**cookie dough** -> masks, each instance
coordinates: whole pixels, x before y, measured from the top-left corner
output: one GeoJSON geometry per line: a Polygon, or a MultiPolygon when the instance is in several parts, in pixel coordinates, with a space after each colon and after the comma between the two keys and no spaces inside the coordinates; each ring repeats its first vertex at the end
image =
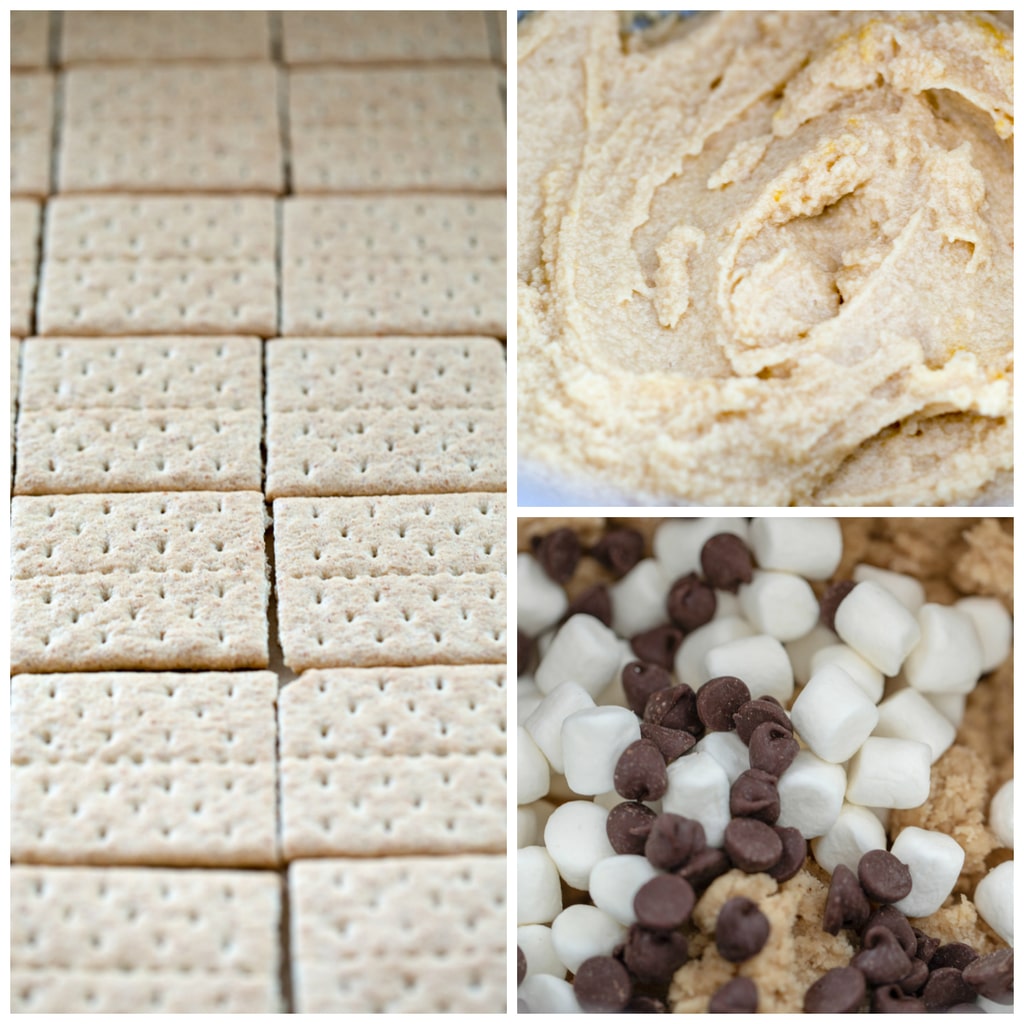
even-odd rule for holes
{"type": "Polygon", "coordinates": [[[754,12],[710,13],[683,19],[656,32],[623,38],[616,13],[547,13],[525,19],[519,39],[519,436],[524,465],[645,500],[735,504],[929,504],[966,502],[1000,489],[1012,468],[1012,27],[986,13],[754,12]]]}

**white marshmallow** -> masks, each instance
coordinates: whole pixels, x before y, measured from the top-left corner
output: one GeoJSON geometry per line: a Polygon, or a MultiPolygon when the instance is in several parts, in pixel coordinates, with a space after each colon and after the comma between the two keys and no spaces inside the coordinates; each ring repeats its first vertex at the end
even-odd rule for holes
{"type": "Polygon", "coordinates": [[[668,765],[668,788],[662,799],[662,810],[697,820],[703,826],[708,846],[722,846],[725,828],[731,819],[729,805],[730,781],[726,771],[710,753],[695,750],[668,765]]]}
{"type": "Polygon", "coordinates": [[[620,756],[629,745],[641,738],[639,718],[628,708],[608,706],[581,710],[567,717],[562,726],[562,742],[565,776],[571,790],[579,795],[595,795],[614,788],[614,771],[620,756]]]}
{"type": "Polygon", "coordinates": [[[636,656],[627,640],[620,640],[620,657],[619,664],[612,679],[596,698],[596,703],[600,706],[616,705],[626,707],[628,703],[622,683],[622,670],[630,663],[637,660],[636,656]]]}
{"type": "Polygon", "coordinates": [[[835,664],[844,669],[861,688],[873,703],[877,704],[884,694],[885,680],[883,674],[849,646],[844,644],[833,644],[821,648],[811,656],[811,675],[815,674],[827,664],[835,664]]]}
{"type": "Polygon", "coordinates": [[[815,594],[805,579],[790,573],[754,570],[752,582],[739,588],[740,605],[748,621],[758,630],[784,642],[796,640],[810,632],[819,620],[819,605],[815,594]]]}
{"type": "Polygon", "coordinates": [[[565,882],[575,889],[586,891],[591,870],[597,862],[616,854],[607,837],[608,811],[590,801],[575,800],[561,805],[550,815],[544,830],[544,845],[565,882]]]}
{"type": "Polygon", "coordinates": [[[538,659],[542,660],[550,647],[558,631],[558,627],[552,627],[536,638],[536,650],[538,659]]]}
{"type": "Polygon", "coordinates": [[[610,955],[616,946],[625,941],[628,929],[598,907],[582,904],[578,904],[566,908],[552,923],[552,937],[556,954],[569,971],[575,974],[583,962],[591,957],[610,955]]]}
{"type": "Polygon", "coordinates": [[[805,685],[812,676],[811,661],[815,653],[823,647],[835,645],[838,641],[836,634],[819,622],[810,632],[803,637],[784,645],[792,667],[795,682],[800,685],[805,685]]]}
{"type": "Polygon", "coordinates": [[[630,637],[668,622],[666,600],[670,584],[665,575],[659,562],[652,558],[641,561],[616,583],[608,588],[612,610],[612,625],[615,632],[624,637],[630,637]]]}
{"type": "Polygon", "coordinates": [[[633,924],[636,920],[633,904],[636,893],[647,882],[661,873],[642,855],[616,855],[599,862],[592,870],[590,880],[590,893],[595,905],[623,925],[633,924]]]}
{"type": "Polygon", "coordinates": [[[1013,848],[1013,822],[1014,818],[1013,799],[1013,778],[1002,785],[993,797],[990,805],[989,818],[989,826],[1004,847],[1013,848]]]}
{"type": "Polygon", "coordinates": [[[870,736],[847,765],[848,782],[846,796],[849,802],[871,808],[907,809],[920,806],[927,800],[930,790],[931,748],[919,740],[870,736]]]}
{"type": "Polygon", "coordinates": [[[543,696],[537,688],[532,676],[525,675],[518,678],[517,685],[517,701],[516,705],[517,719],[517,724],[522,725],[526,719],[539,704],[543,696]]]}
{"type": "Polygon", "coordinates": [[[801,750],[779,779],[777,786],[780,802],[780,812],[777,825],[797,828],[807,840],[826,834],[834,825],[842,809],[847,781],[843,766],[824,761],[809,750],[801,750]]]}
{"type": "Polygon", "coordinates": [[[852,579],[856,582],[872,581],[885,589],[902,604],[915,618],[926,599],[924,587],[915,577],[866,564],[859,564],[853,568],[852,579]]]}
{"type": "Polygon", "coordinates": [[[975,1002],[985,1013],[1013,1013],[1014,1009],[1013,1003],[1007,1004],[999,1004],[982,996],[978,996],[975,1002]]]}
{"type": "Polygon", "coordinates": [[[895,908],[909,917],[924,917],[936,912],[950,893],[959,876],[965,858],[964,852],[955,839],[944,833],[908,826],[902,830],[893,843],[890,852],[908,867],[912,880],[912,889],[908,895],[894,904],[895,908]]]}
{"type": "Polygon", "coordinates": [[[955,608],[927,602],[918,614],[921,633],[920,640],[906,659],[904,673],[909,684],[917,690],[927,693],[969,693],[975,686],[981,674],[982,658],[981,642],[972,619],[965,613],[955,608]]]}
{"type": "Polygon", "coordinates": [[[843,864],[856,874],[860,858],[870,850],[886,848],[886,832],[879,819],[869,809],[853,804],[845,803],[830,830],[812,843],[814,855],[820,866],[831,875],[839,864],[843,864]]]}
{"type": "Polygon", "coordinates": [[[920,627],[916,619],[893,594],[874,581],[867,580],[857,584],[841,602],[835,614],[835,628],[840,638],[887,676],[896,675],[907,656],[920,638],[920,627]]]}
{"type": "Polygon", "coordinates": [[[707,517],[703,518],[675,518],[666,520],[655,532],[652,545],[655,556],[662,565],[667,578],[672,582],[691,572],[701,573],[700,553],[705,543],[710,537],[720,533],[733,533],[748,543],[749,529],[748,521],[742,518],[707,517]]]}
{"type": "Polygon", "coordinates": [[[569,602],[565,590],[550,578],[537,560],[529,553],[519,553],[517,560],[517,627],[533,638],[557,623],[567,610],[569,602]]]}
{"type": "Polygon", "coordinates": [[[875,807],[867,807],[866,809],[871,811],[878,819],[884,829],[888,830],[889,823],[891,815],[891,808],[875,807]]]}
{"type": "Polygon", "coordinates": [[[897,692],[878,705],[879,719],[874,732],[875,736],[904,739],[915,739],[927,744],[931,752],[931,763],[935,762],[953,743],[957,730],[935,707],[928,699],[910,687],[897,692]]]}
{"type": "Polygon", "coordinates": [[[748,749],[735,731],[709,732],[698,742],[688,756],[691,757],[697,753],[709,754],[724,770],[731,786],[742,773],[750,768],[748,749]]]}
{"type": "Polygon", "coordinates": [[[715,647],[725,644],[740,638],[754,635],[754,630],[744,619],[737,616],[726,616],[715,619],[687,635],[680,646],[675,658],[675,673],[678,680],[696,689],[709,677],[705,677],[705,659],[708,652],[715,647]]]}
{"type": "Polygon", "coordinates": [[[750,545],[760,568],[795,573],[813,580],[828,579],[838,567],[842,554],[842,535],[838,520],[834,518],[770,518],[753,518],[750,525],[750,545]]]}
{"type": "Polygon", "coordinates": [[[705,681],[712,678],[728,675],[742,679],[747,685],[753,699],[771,695],[784,704],[788,704],[793,692],[793,674],[789,659],[784,647],[776,638],[762,634],[734,640],[711,649],[705,657],[705,681]]]}
{"type": "Polygon", "coordinates": [[[929,694],[925,697],[933,707],[957,729],[962,725],[966,708],[966,694],[929,694]]]}
{"type": "Polygon", "coordinates": [[[522,949],[526,959],[527,977],[537,974],[544,974],[564,979],[566,971],[564,963],[559,959],[554,946],[551,926],[538,924],[522,926],[517,929],[517,946],[522,949]]]}
{"type": "Polygon", "coordinates": [[[547,695],[557,686],[567,681],[576,682],[595,698],[611,681],[619,666],[621,657],[619,637],[592,615],[580,614],[571,617],[558,631],[536,669],[535,680],[540,692],[547,695]]]}
{"type": "Polygon", "coordinates": [[[577,711],[595,707],[592,697],[576,683],[566,681],[549,693],[526,719],[524,727],[557,773],[564,772],[564,764],[561,733],[563,721],[577,711]]]}
{"type": "Polygon", "coordinates": [[[561,882],[556,865],[546,850],[541,846],[531,846],[517,850],[517,925],[550,923],[562,910],[561,882]]]}
{"type": "Polygon", "coordinates": [[[739,600],[738,594],[723,590],[715,590],[716,605],[715,608],[714,618],[720,618],[728,616],[739,617],[743,615],[739,600]]]}
{"type": "Polygon", "coordinates": [[[982,650],[982,674],[991,671],[1003,662],[1009,654],[1012,640],[1012,619],[1001,601],[993,597],[973,596],[959,599],[954,606],[972,619],[978,634],[982,650]]]}
{"type": "Polygon", "coordinates": [[[872,732],[878,722],[878,711],[874,704],[845,670],[834,664],[829,664],[815,673],[792,705],[790,717],[795,729],[813,752],[823,759],[833,763],[843,763],[851,757],[872,732]]]}
{"type": "Polygon", "coordinates": [[[517,730],[517,803],[521,805],[528,804],[542,798],[548,793],[550,785],[550,767],[546,758],[525,728],[520,726],[517,730]]]}
{"type": "Polygon", "coordinates": [[[531,974],[525,978],[517,993],[519,1003],[528,1013],[584,1013],[577,999],[572,984],[564,979],[546,974],[531,974]]]}

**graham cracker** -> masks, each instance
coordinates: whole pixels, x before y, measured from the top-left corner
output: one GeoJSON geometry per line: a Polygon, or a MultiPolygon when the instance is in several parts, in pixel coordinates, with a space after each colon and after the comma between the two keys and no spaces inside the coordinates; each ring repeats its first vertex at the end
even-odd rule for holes
{"type": "Polygon", "coordinates": [[[50,16],[48,11],[12,11],[10,13],[10,32],[11,70],[18,70],[47,67],[49,61],[49,38],[50,16]]]}
{"type": "Polygon", "coordinates": [[[12,672],[264,668],[268,660],[267,591],[262,494],[193,492],[102,495],[84,494],[12,499],[12,672]]]}
{"type": "Polygon", "coordinates": [[[446,11],[413,11],[391,12],[324,11],[308,12],[284,11],[283,16],[283,60],[287,64],[462,60],[486,59],[488,54],[486,26],[482,12],[446,11]]]}
{"type": "Polygon", "coordinates": [[[61,41],[62,63],[206,60],[267,60],[270,56],[269,18],[267,12],[167,11],[140,11],[127,12],[103,11],[69,11],[64,13],[61,41]]]}
{"type": "Polygon", "coordinates": [[[288,878],[291,913],[292,986],[296,1012],[377,1012],[498,1013],[504,1011],[508,959],[506,951],[505,857],[468,855],[430,858],[407,857],[373,861],[335,860],[292,863],[288,878]]]}
{"type": "Polygon", "coordinates": [[[13,479],[14,473],[16,445],[15,445],[18,404],[18,394],[20,382],[20,352],[21,340],[12,337],[10,347],[11,358],[10,371],[10,379],[11,431],[10,435],[11,453],[11,478],[13,479]]]}
{"type": "Polygon", "coordinates": [[[48,863],[263,867],[276,864],[275,720],[276,676],[270,672],[235,673],[117,673],[14,676],[11,689],[12,859],[23,862],[48,863]]]}
{"type": "Polygon", "coordinates": [[[261,345],[258,338],[126,338],[113,340],[33,338],[25,349],[25,387],[19,431],[20,458],[14,493],[25,494],[167,490],[259,490],[261,486],[261,345]]]}
{"type": "Polygon", "coordinates": [[[35,300],[41,219],[41,206],[36,200],[14,198],[10,204],[11,226],[11,277],[10,334],[22,337],[31,332],[35,300]]]}
{"type": "Polygon", "coordinates": [[[50,171],[54,110],[54,75],[48,71],[23,71],[10,74],[11,96],[11,150],[10,187],[12,196],[46,197],[50,191],[50,171]]]}
{"type": "Polygon", "coordinates": [[[277,873],[210,870],[14,866],[11,870],[11,1005],[14,1012],[280,1012],[281,1006],[278,976],[281,883],[277,873]]]}
{"type": "Polygon", "coordinates": [[[39,301],[39,333],[47,335],[146,334],[274,334],[276,325],[275,212],[271,198],[157,197],[94,197],[58,197],[49,203],[39,301]]]}
{"type": "Polygon", "coordinates": [[[501,197],[464,197],[425,195],[372,197],[290,198],[283,202],[282,301],[282,333],[286,335],[357,335],[394,333],[420,335],[483,334],[505,337],[505,200],[501,197]]]}
{"type": "Polygon", "coordinates": [[[282,192],[284,176],[277,105],[278,84],[276,67],[269,63],[73,68],[65,73],[65,105],[57,181],[62,192],[282,192]]]}

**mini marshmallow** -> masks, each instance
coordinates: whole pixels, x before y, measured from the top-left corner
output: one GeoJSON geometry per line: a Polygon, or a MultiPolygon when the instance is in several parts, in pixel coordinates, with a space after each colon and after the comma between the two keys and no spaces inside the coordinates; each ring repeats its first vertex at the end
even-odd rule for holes
{"type": "Polygon", "coordinates": [[[591,957],[611,955],[616,946],[625,941],[628,929],[605,912],[597,907],[584,904],[578,904],[566,908],[552,923],[552,938],[556,954],[569,971],[575,974],[583,962],[591,957]]]}
{"type": "Polygon", "coordinates": [[[622,683],[622,670],[630,663],[638,659],[627,640],[620,640],[620,660],[612,679],[595,699],[599,706],[615,705],[627,707],[628,703],[622,683]]]}
{"type": "Polygon", "coordinates": [[[744,619],[737,616],[726,616],[715,619],[687,635],[680,646],[675,658],[675,673],[678,680],[696,689],[706,680],[704,674],[706,654],[712,649],[740,638],[753,636],[755,631],[744,619]]]}
{"type": "Polygon", "coordinates": [[[549,693],[526,719],[524,727],[557,773],[564,772],[564,765],[561,732],[563,722],[570,715],[580,710],[594,707],[594,701],[586,691],[576,683],[566,681],[549,693]]]}
{"type": "Polygon", "coordinates": [[[932,764],[953,744],[957,730],[934,706],[927,698],[911,687],[897,692],[878,705],[879,718],[874,732],[874,736],[902,739],[915,739],[927,744],[931,753],[932,764]]]}
{"type": "Polygon", "coordinates": [[[768,634],[783,642],[796,640],[810,632],[819,620],[819,605],[815,594],[805,579],[785,572],[763,571],[754,570],[752,582],[739,588],[740,605],[748,621],[760,632],[768,634]]]}
{"type": "Polygon", "coordinates": [[[990,805],[989,818],[989,825],[1003,847],[1013,848],[1013,778],[1002,785],[993,797],[990,805]]]}
{"type": "Polygon", "coordinates": [[[671,582],[691,572],[702,574],[700,558],[702,548],[709,538],[720,533],[733,533],[748,543],[749,526],[748,520],[741,518],[708,517],[704,518],[676,518],[667,520],[659,526],[655,532],[652,545],[655,557],[661,563],[667,579],[671,582]]]}
{"type": "Polygon", "coordinates": [[[562,724],[562,744],[565,776],[571,790],[579,795],[595,795],[614,788],[614,772],[620,756],[629,745],[641,738],[639,718],[628,708],[608,706],[581,710],[567,717],[562,724]]]}
{"type": "Polygon", "coordinates": [[[590,875],[590,895],[595,905],[621,924],[628,926],[636,922],[636,918],[633,906],[635,895],[644,884],[661,873],[644,856],[627,854],[610,857],[596,864],[590,875]]]}
{"type": "Polygon", "coordinates": [[[910,685],[922,693],[970,693],[982,672],[982,651],[980,638],[970,616],[955,608],[927,602],[918,614],[921,636],[920,640],[907,657],[904,672],[910,685]]]}
{"type": "Polygon", "coordinates": [[[985,1013],[1013,1013],[1014,1007],[1012,1003],[1008,1004],[1000,1004],[979,995],[975,1001],[976,1005],[982,1009],[985,1013]]]}
{"type": "Polygon", "coordinates": [[[668,766],[668,788],[662,800],[663,811],[677,814],[699,821],[705,832],[707,844],[711,846],[722,846],[725,828],[731,819],[730,806],[730,780],[724,768],[710,753],[693,750],[668,766]]]}
{"type": "Polygon", "coordinates": [[[535,673],[535,681],[541,693],[546,695],[563,682],[572,681],[580,685],[593,697],[597,697],[611,681],[620,664],[621,650],[619,639],[614,632],[593,616],[579,613],[568,619],[555,636],[550,646],[543,655],[535,673]]]}
{"type": "Polygon", "coordinates": [[[819,623],[805,636],[784,645],[792,667],[795,682],[802,686],[808,682],[812,673],[811,668],[811,661],[815,653],[823,647],[830,646],[837,644],[838,638],[832,630],[819,623]]]}
{"type": "Polygon", "coordinates": [[[687,756],[691,757],[698,752],[710,755],[724,770],[731,786],[742,773],[750,768],[748,749],[735,731],[709,732],[698,742],[687,756]]]}
{"type": "Polygon", "coordinates": [[[584,1013],[583,1009],[577,999],[572,984],[564,979],[546,974],[529,974],[518,988],[517,996],[520,1004],[528,1013],[584,1013]]]}
{"type": "Polygon", "coordinates": [[[862,563],[855,566],[852,572],[852,579],[857,583],[871,581],[882,587],[894,597],[915,617],[925,602],[926,598],[924,587],[919,580],[912,576],[862,563]]]}
{"type": "Polygon", "coordinates": [[[957,729],[962,725],[966,708],[966,694],[927,694],[926,698],[933,707],[957,729]]]}
{"type": "Polygon", "coordinates": [[[781,807],[777,825],[797,828],[807,840],[826,834],[835,824],[843,807],[847,782],[846,773],[842,766],[824,761],[808,750],[801,750],[779,779],[777,786],[781,807]]]}
{"type": "Polygon", "coordinates": [[[537,815],[533,805],[517,807],[517,826],[516,835],[518,848],[537,845],[541,836],[537,821],[537,815]]]}
{"type": "Polygon", "coordinates": [[[652,558],[641,561],[616,583],[608,588],[612,610],[612,625],[615,632],[624,637],[630,637],[668,622],[666,603],[670,582],[666,577],[659,562],[652,558]]]}
{"type": "Polygon", "coordinates": [[[550,766],[545,756],[524,727],[520,726],[517,730],[517,801],[519,805],[529,804],[544,797],[548,793],[550,785],[550,766]]]}
{"type": "Polygon", "coordinates": [[[842,554],[842,536],[839,521],[834,518],[753,518],[750,525],[750,545],[760,568],[798,574],[812,580],[826,580],[837,570],[842,554]]]}
{"type": "Polygon", "coordinates": [[[958,878],[965,859],[964,852],[955,839],[944,833],[908,826],[902,830],[893,843],[891,853],[908,867],[912,880],[912,889],[908,895],[894,904],[895,908],[909,917],[925,917],[936,912],[951,892],[958,878]]]}
{"type": "Polygon", "coordinates": [[[884,694],[885,680],[881,672],[850,647],[844,644],[833,644],[822,647],[811,656],[811,675],[827,664],[835,664],[844,669],[861,688],[873,703],[877,704],[884,694]]]}
{"type": "Polygon", "coordinates": [[[537,688],[531,675],[519,676],[517,682],[517,700],[516,704],[517,722],[520,725],[524,724],[526,719],[539,704],[544,697],[537,688]]]}
{"type": "Polygon", "coordinates": [[[544,830],[544,845],[565,882],[575,889],[586,890],[591,870],[597,862],[616,854],[607,837],[608,811],[592,802],[575,800],[561,805],[550,815],[544,830]]]}
{"type": "Polygon", "coordinates": [[[834,664],[828,664],[813,675],[792,706],[790,716],[795,729],[813,752],[823,759],[833,763],[843,763],[852,756],[872,732],[879,720],[876,706],[845,670],[834,664]]]}
{"type": "Polygon", "coordinates": [[[529,553],[519,553],[517,561],[517,628],[533,638],[557,623],[565,613],[569,603],[565,590],[549,577],[539,562],[529,553]]]}
{"type": "Polygon", "coordinates": [[[738,617],[742,618],[743,613],[739,601],[738,594],[723,590],[715,590],[716,605],[715,608],[714,618],[720,618],[728,616],[738,617]]]}
{"type": "Polygon", "coordinates": [[[546,850],[541,846],[531,846],[517,850],[517,925],[550,923],[562,910],[561,882],[556,865],[546,850]]]}
{"type": "Polygon", "coordinates": [[[1000,665],[1009,656],[1012,637],[1012,620],[1007,610],[999,600],[993,597],[973,596],[959,599],[954,606],[969,617],[974,624],[980,640],[982,652],[982,673],[987,673],[1000,665]]]}
{"type": "Polygon", "coordinates": [[[839,864],[843,864],[856,874],[860,858],[870,850],[886,848],[886,832],[877,816],[868,809],[854,804],[846,803],[842,808],[832,828],[812,843],[814,855],[819,865],[831,875],[839,864]]]}
{"type": "Polygon", "coordinates": [[[850,761],[847,767],[848,782],[846,796],[849,802],[872,808],[907,809],[920,806],[927,800],[930,790],[931,748],[919,740],[870,736],[850,761]]]}
{"type": "Polygon", "coordinates": [[[749,688],[752,700],[766,695],[774,697],[782,704],[787,705],[793,694],[793,673],[788,656],[782,644],[775,638],[763,634],[734,640],[711,649],[704,658],[704,681],[721,676],[734,676],[743,680],[749,688]]]}
{"type": "Polygon", "coordinates": [[[835,615],[835,629],[841,639],[887,676],[895,676],[910,652],[920,639],[921,630],[916,618],[893,594],[874,581],[867,580],[856,585],[840,603],[835,615]]]}
{"type": "Polygon", "coordinates": [[[517,946],[522,949],[526,959],[527,977],[537,974],[544,974],[564,979],[566,968],[555,951],[552,935],[552,927],[547,925],[527,925],[517,928],[517,946]]]}

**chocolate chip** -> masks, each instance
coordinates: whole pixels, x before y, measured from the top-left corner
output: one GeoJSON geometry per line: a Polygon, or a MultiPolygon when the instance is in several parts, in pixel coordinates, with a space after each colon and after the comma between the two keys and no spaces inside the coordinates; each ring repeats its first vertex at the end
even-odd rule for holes
{"type": "Polygon", "coordinates": [[[848,1013],[860,1011],[866,994],[866,981],[861,972],[852,967],[838,967],[830,970],[810,986],[805,994],[803,1006],[805,1013],[848,1013]]]}
{"type": "Polygon", "coordinates": [[[521,630],[517,630],[517,674],[521,676],[527,673],[533,660],[535,649],[535,640],[521,630]]]}
{"type": "Polygon", "coordinates": [[[694,855],[706,848],[706,839],[704,830],[700,822],[667,812],[658,815],[650,830],[644,851],[649,862],[655,867],[671,871],[683,867],[694,855]]]}
{"type": "Polygon", "coordinates": [[[797,828],[775,826],[775,830],[782,843],[783,853],[777,862],[767,871],[776,881],[781,882],[788,880],[796,875],[805,863],[807,854],[807,841],[797,828]]]}
{"type": "Polygon", "coordinates": [[[612,616],[611,602],[607,587],[601,584],[596,584],[583,591],[570,603],[562,622],[576,614],[586,614],[596,618],[607,627],[611,628],[612,616]]]}
{"type": "Polygon", "coordinates": [[[673,686],[672,675],[662,667],[640,661],[632,661],[622,670],[621,681],[628,705],[635,714],[643,717],[648,700],[653,693],[673,686]]]}
{"type": "Polygon", "coordinates": [[[895,903],[908,895],[912,887],[912,878],[908,867],[885,849],[876,849],[863,854],[858,865],[858,876],[865,893],[876,902],[887,904],[895,903]]]}
{"type": "Polygon", "coordinates": [[[708,1007],[708,1013],[753,1013],[757,1011],[758,1005],[758,993],[756,985],[749,977],[737,977],[722,985],[711,997],[708,1007]]]}
{"type": "Polygon", "coordinates": [[[1000,950],[974,960],[963,969],[963,980],[978,994],[994,1002],[1004,1005],[1013,1004],[1013,967],[1014,963],[1013,948],[1000,950]]]}
{"type": "Polygon", "coordinates": [[[793,730],[792,723],[785,711],[777,701],[767,697],[763,697],[749,701],[740,707],[733,716],[734,726],[740,738],[745,744],[749,745],[754,731],[764,722],[773,722],[792,734],[793,730]]]}
{"type": "Polygon", "coordinates": [[[667,1013],[668,1009],[665,1003],[661,1000],[652,996],[640,995],[635,995],[627,1005],[624,1012],[629,1013],[667,1013]]]}
{"type": "Polygon", "coordinates": [[[640,730],[642,738],[650,740],[657,746],[667,766],[686,753],[695,745],[696,741],[691,733],[681,730],[669,729],[659,725],[654,725],[647,722],[640,722],[640,730]]]}
{"type": "Polygon", "coordinates": [[[517,946],[518,976],[517,985],[521,985],[527,974],[527,961],[523,950],[517,946]]]}
{"type": "Polygon", "coordinates": [[[533,539],[534,554],[549,577],[559,584],[565,584],[574,575],[582,553],[579,540],[575,532],[567,527],[562,527],[543,537],[533,539]]]}
{"type": "Polygon", "coordinates": [[[748,873],[766,871],[778,862],[782,854],[782,841],[772,827],[759,820],[747,818],[733,818],[725,828],[724,849],[735,866],[748,873]]]}
{"type": "Polygon", "coordinates": [[[701,686],[696,695],[697,711],[700,719],[708,731],[735,731],[733,717],[739,709],[750,700],[750,691],[746,684],[740,679],[730,676],[721,676],[709,680],[701,686]]]}
{"type": "Polygon", "coordinates": [[[666,608],[670,619],[685,632],[690,632],[711,621],[716,610],[717,600],[713,589],[701,580],[696,573],[691,573],[675,581],[669,592],[666,603],[666,608]]]}
{"type": "Polygon", "coordinates": [[[895,983],[909,972],[912,965],[908,954],[904,951],[895,935],[886,927],[879,925],[866,931],[863,938],[863,948],[851,959],[851,964],[863,973],[868,982],[874,985],[883,985],[895,983]]]}
{"type": "Polygon", "coordinates": [[[953,967],[944,967],[931,971],[922,991],[921,997],[929,1011],[944,1010],[958,1003],[972,1001],[975,997],[975,991],[964,979],[961,971],[953,967]]]}
{"type": "Polygon", "coordinates": [[[668,778],[664,759],[656,745],[649,740],[641,739],[630,744],[620,756],[614,771],[614,789],[627,800],[652,801],[660,799],[666,792],[668,785],[668,778]]]}
{"type": "Polygon", "coordinates": [[[916,936],[905,915],[891,906],[883,906],[872,913],[865,925],[865,932],[876,925],[880,924],[887,928],[895,934],[905,952],[911,957],[916,956],[927,961],[925,957],[921,957],[916,936]]]}
{"type": "Polygon", "coordinates": [[[730,790],[730,813],[735,817],[753,818],[771,825],[775,824],[780,812],[780,801],[775,777],[758,769],[749,769],[738,776],[730,790]]]}
{"type": "Polygon", "coordinates": [[[694,888],[684,879],[674,874],[664,874],[651,879],[638,890],[634,899],[634,910],[638,924],[644,928],[667,931],[678,928],[688,921],[695,903],[694,888]]]}
{"type": "Polygon", "coordinates": [[[673,626],[663,625],[632,636],[630,643],[633,653],[642,661],[659,666],[670,671],[674,665],[675,656],[683,639],[683,634],[673,626]]]}
{"type": "Polygon", "coordinates": [[[702,570],[707,581],[714,588],[736,593],[741,583],[749,583],[752,578],[753,563],[750,551],[746,544],[735,534],[722,533],[711,537],[705,542],[700,555],[702,570]]]}
{"type": "Polygon", "coordinates": [[[642,559],[644,551],[644,538],[637,530],[622,528],[609,531],[591,548],[589,554],[618,577],[625,575],[642,559]]]}
{"type": "Polygon", "coordinates": [[[800,749],[799,744],[794,738],[791,732],[776,722],[766,721],[754,729],[749,741],[749,762],[752,768],[759,769],[778,779],[792,763],[800,749]]]}
{"type": "Polygon", "coordinates": [[[679,931],[652,931],[635,924],[629,928],[624,953],[625,964],[640,982],[650,984],[667,983],[688,958],[688,941],[679,931]]]}
{"type": "Polygon", "coordinates": [[[979,956],[976,950],[966,943],[955,942],[938,946],[929,964],[931,970],[946,967],[954,967],[962,971],[979,956]]]}
{"type": "Polygon", "coordinates": [[[872,993],[870,1006],[872,1012],[881,1013],[925,1013],[927,1009],[921,1000],[908,996],[896,985],[890,985],[875,989],[872,993]]]}
{"type": "Polygon", "coordinates": [[[924,933],[917,929],[913,929],[916,943],[916,950],[915,955],[925,963],[929,965],[933,957],[940,944],[939,940],[924,933]]]}
{"type": "Polygon", "coordinates": [[[688,880],[696,891],[706,888],[713,881],[730,870],[731,865],[728,857],[724,851],[713,847],[706,847],[693,855],[677,872],[682,877],[688,880]]]}
{"type": "Polygon", "coordinates": [[[840,604],[857,584],[852,580],[842,580],[831,583],[825,590],[819,602],[821,623],[831,630],[835,630],[835,615],[840,604]]]}
{"type": "Polygon", "coordinates": [[[626,969],[618,960],[610,956],[596,956],[585,960],[576,971],[573,985],[575,994],[582,1008],[589,1012],[619,1012],[627,1005],[632,994],[632,982],[626,969]]]}
{"type": "Polygon", "coordinates": [[[640,803],[624,802],[612,808],[606,821],[606,831],[610,844],[617,854],[643,855],[650,831],[657,817],[654,811],[640,803]]]}
{"type": "Polygon", "coordinates": [[[835,935],[843,928],[852,928],[858,930],[866,923],[871,912],[871,907],[857,878],[849,868],[841,864],[833,871],[823,917],[822,929],[830,934],[835,935]]]}
{"type": "Polygon", "coordinates": [[[904,994],[914,996],[918,995],[926,982],[929,974],[928,966],[918,958],[911,957],[911,968],[906,975],[899,979],[898,986],[904,994]]]}
{"type": "Polygon", "coordinates": [[[770,933],[770,925],[767,918],[753,901],[744,897],[733,897],[725,902],[719,912],[715,928],[715,941],[719,952],[725,960],[735,963],[742,962],[757,954],[764,946],[770,933]]]}
{"type": "Polygon", "coordinates": [[[685,730],[697,737],[703,734],[703,725],[697,712],[697,699],[692,689],[685,683],[665,689],[661,689],[651,694],[643,713],[644,720],[663,727],[685,730]]]}

